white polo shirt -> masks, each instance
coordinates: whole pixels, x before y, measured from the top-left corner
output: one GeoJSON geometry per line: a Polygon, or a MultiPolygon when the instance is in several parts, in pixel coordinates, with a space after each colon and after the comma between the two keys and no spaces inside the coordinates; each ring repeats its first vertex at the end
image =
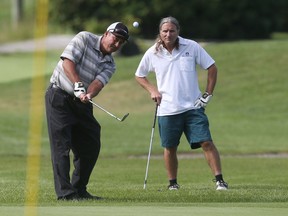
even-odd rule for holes
{"type": "Polygon", "coordinates": [[[158,112],[158,116],[173,115],[181,113],[195,108],[194,105],[195,101],[201,96],[201,92],[199,88],[198,79],[196,68],[197,64],[204,69],[208,69],[215,62],[209,54],[195,41],[183,38],[179,36],[179,49],[175,48],[171,55],[162,45],[157,53],[155,49],[156,43],[146,51],[136,71],[135,75],[139,77],[146,77],[150,72],[154,72],[156,75],[157,84],[159,92],[162,94],[162,100],[158,112]]]}

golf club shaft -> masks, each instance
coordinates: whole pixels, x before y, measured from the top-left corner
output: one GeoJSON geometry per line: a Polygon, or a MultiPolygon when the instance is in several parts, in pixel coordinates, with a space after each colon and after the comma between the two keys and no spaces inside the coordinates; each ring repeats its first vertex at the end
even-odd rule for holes
{"type": "Polygon", "coordinates": [[[98,108],[105,112],[109,115],[113,117],[119,121],[123,121],[124,120],[117,117],[102,107],[94,102],[90,99],[89,102],[91,103],[98,108]]]}
{"type": "Polygon", "coordinates": [[[155,112],[154,117],[152,128],[150,140],[149,150],[148,155],[146,169],[144,182],[144,186],[143,189],[146,189],[148,175],[148,171],[150,162],[150,158],[152,149],[152,145],[154,136],[154,133],[156,121],[158,106],[158,104],[156,104],[155,112]]]}

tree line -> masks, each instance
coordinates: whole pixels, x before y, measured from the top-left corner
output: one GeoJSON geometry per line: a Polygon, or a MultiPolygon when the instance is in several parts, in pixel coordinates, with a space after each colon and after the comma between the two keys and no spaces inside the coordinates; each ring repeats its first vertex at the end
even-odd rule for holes
{"type": "Polygon", "coordinates": [[[265,39],[270,37],[273,32],[288,32],[288,0],[188,0],[184,1],[174,0],[79,0],[68,1],[64,0],[50,0],[50,21],[70,27],[75,32],[86,30],[96,32],[103,32],[110,23],[116,21],[123,21],[133,33],[144,38],[154,38],[158,32],[158,25],[161,18],[168,16],[173,16],[179,20],[181,28],[181,35],[188,38],[209,39],[228,40],[251,39],[265,39]],[[132,22],[137,21],[141,24],[139,29],[132,28],[132,22]]]}

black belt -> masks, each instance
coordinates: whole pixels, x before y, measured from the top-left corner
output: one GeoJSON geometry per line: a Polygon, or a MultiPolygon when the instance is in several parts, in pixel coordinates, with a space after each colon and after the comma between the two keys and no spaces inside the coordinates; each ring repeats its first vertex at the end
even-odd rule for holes
{"type": "Polygon", "coordinates": [[[61,88],[56,85],[57,84],[52,83],[50,85],[51,88],[58,88],[56,89],[61,88]]]}
{"type": "MultiPolygon", "coordinates": [[[[69,95],[67,92],[60,87],[55,84],[56,83],[51,83],[50,86],[50,88],[53,88],[58,89],[64,93],[69,95]]],[[[71,95],[70,94],[70,96],[71,96],[71,95]]]]}
{"type": "Polygon", "coordinates": [[[73,95],[73,96],[68,93],[60,87],[55,84],[56,83],[51,83],[50,86],[50,88],[58,89],[60,92],[67,96],[71,99],[75,101],[81,102],[79,98],[78,98],[73,95]]]}

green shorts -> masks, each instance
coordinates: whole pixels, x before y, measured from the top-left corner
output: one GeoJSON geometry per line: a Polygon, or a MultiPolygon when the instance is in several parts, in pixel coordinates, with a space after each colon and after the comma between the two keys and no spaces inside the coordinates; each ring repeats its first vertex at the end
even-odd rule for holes
{"type": "Polygon", "coordinates": [[[207,117],[205,113],[205,109],[203,108],[198,109],[190,110],[180,114],[168,116],[159,116],[158,119],[159,132],[161,140],[161,144],[163,148],[175,147],[179,145],[181,137],[184,131],[184,133],[189,144],[192,149],[201,148],[200,143],[206,141],[212,141],[211,134],[209,128],[209,122],[207,117]]]}

